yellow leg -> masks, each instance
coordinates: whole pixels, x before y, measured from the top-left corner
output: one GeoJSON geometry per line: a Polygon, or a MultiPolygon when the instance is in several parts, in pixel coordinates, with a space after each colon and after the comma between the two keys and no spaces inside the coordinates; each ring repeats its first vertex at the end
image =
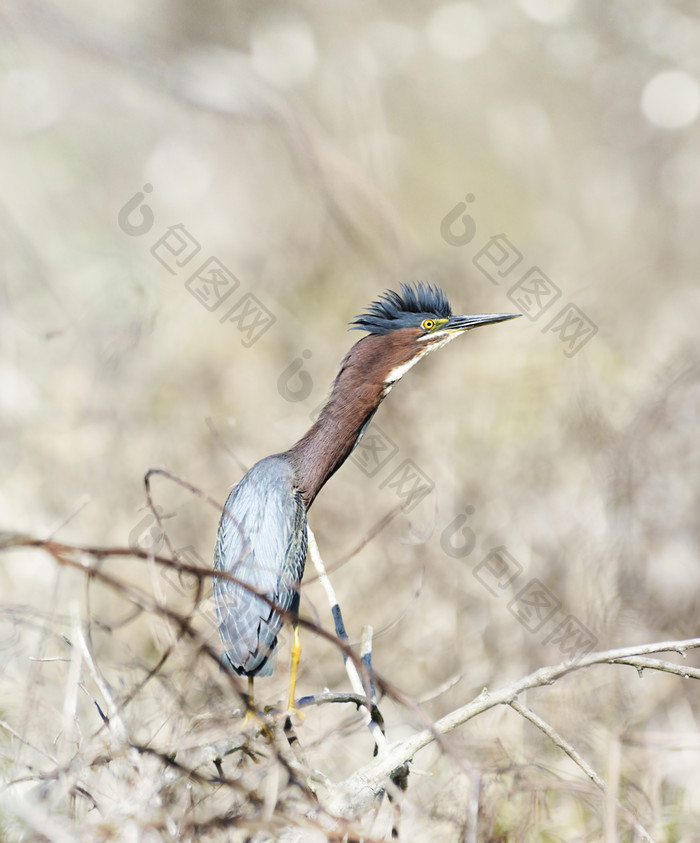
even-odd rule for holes
{"type": "Polygon", "coordinates": [[[244,722],[245,726],[252,720],[257,722],[261,721],[256,711],[254,701],[254,677],[250,676],[248,678],[248,697],[244,722]]]}
{"type": "Polygon", "coordinates": [[[298,624],[293,624],[293,640],[291,650],[291,666],[290,675],[289,698],[288,711],[302,714],[294,705],[298,668],[301,652],[301,643],[298,624]]]}
{"type": "Polygon", "coordinates": [[[243,730],[251,730],[251,725],[269,739],[272,733],[270,732],[263,716],[255,707],[254,696],[254,677],[248,676],[248,696],[245,717],[243,723],[243,730]]]}

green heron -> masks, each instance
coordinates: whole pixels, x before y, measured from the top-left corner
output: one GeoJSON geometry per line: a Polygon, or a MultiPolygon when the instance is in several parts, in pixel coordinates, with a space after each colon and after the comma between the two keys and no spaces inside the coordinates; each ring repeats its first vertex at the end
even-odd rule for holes
{"type": "Polygon", "coordinates": [[[236,580],[214,577],[213,588],[220,634],[226,650],[221,659],[224,669],[249,677],[249,706],[253,698],[253,677],[271,675],[275,670],[277,639],[285,615],[292,618],[293,638],[288,709],[293,710],[298,664],[301,650],[297,622],[301,584],[307,549],[307,512],[321,488],[346,460],[359,441],[377,409],[392,387],[419,359],[472,328],[515,318],[521,314],[453,315],[447,296],[435,286],[419,283],[415,286],[401,285],[401,294],[388,290],[351,323],[351,328],[369,332],[349,349],[341,363],[328,400],[314,424],[304,436],[287,451],[267,457],[255,464],[229,494],[220,520],[213,567],[234,576],[236,580]]]}

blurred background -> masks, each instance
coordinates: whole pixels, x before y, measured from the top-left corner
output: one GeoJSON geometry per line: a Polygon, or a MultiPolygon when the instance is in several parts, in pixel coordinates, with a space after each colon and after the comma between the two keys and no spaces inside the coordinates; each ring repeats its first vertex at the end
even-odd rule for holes
{"type": "MultiPolygon", "coordinates": [[[[364,625],[374,627],[374,668],[437,718],[489,688],[588,651],[696,636],[700,598],[699,522],[700,312],[700,18],[696,3],[625,0],[339,4],[226,2],[9,2],[0,10],[0,141],[2,529],[70,543],[168,551],[145,501],[143,477],[148,468],[164,467],[221,502],[252,463],[297,441],[324,400],[342,356],[360,335],[346,332],[349,321],[385,289],[420,279],[445,288],[456,312],[520,311],[523,319],[474,331],[417,365],[383,403],[361,448],[322,491],[309,516],[355,644],[364,625]]],[[[3,776],[29,779],[24,799],[36,799],[29,770],[43,769],[39,751],[53,755],[65,708],[70,657],[61,638],[77,622],[89,631],[92,656],[119,697],[155,662],[172,636],[162,618],[131,614],[128,602],[36,551],[2,554],[0,716],[15,732],[0,731],[3,776]]],[[[594,668],[528,694],[526,702],[575,745],[658,840],[693,840],[700,816],[700,696],[692,680],[612,665],[594,668]]],[[[602,839],[602,801],[580,771],[515,711],[492,711],[452,734],[450,741],[480,782],[480,839],[602,839]]],[[[415,759],[431,776],[410,779],[410,839],[463,839],[468,785],[454,759],[430,748],[415,759]]],[[[339,780],[371,758],[372,742],[348,711],[312,709],[299,731],[312,765],[339,780]]],[[[152,491],[173,546],[194,564],[211,564],[218,513],[186,488],[155,477],[152,491]]],[[[179,707],[168,738],[163,714],[176,706],[171,686],[151,685],[126,710],[133,728],[169,747],[184,722],[207,711],[208,696],[200,690],[179,707]]],[[[327,641],[305,634],[299,694],[348,687],[340,655],[327,641]]],[[[192,586],[143,562],[105,560],[105,569],[137,584],[167,606],[192,606],[192,586]]],[[[309,566],[301,603],[306,616],[332,629],[328,606],[309,566]]],[[[385,712],[390,740],[419,728],[415,715],[388,701],[385,712]]],[[[288,649],[282,644],[280,671],[259,686],[260,703],[277,703],[284,695],[288,649]]],[[[49,812],[90,822],[96,812],[53,793],[49,812]]],[[[201,633],[219,647],[210,605],[197,606],[201,633]]],[[[99,728],[94,706],[80,696],[80,734],[99,728]]],[[[191,678],[174,655],[173,684],[184,696],[191,678]]],[[[209,663],[198,666],[200,680],[225,686],[209,663]]],[[[630,826],[620,814],[616,825],[624,840],[630,826]]]]}

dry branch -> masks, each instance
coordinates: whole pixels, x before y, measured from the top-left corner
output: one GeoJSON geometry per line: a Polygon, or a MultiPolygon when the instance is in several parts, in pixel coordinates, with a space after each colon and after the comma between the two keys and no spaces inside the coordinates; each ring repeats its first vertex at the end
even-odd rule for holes
{"type": "MultiPolygon", "coordinates": [[[[392,743],[382,755],[360,769],[330,792],[324,804],[328,811],[339,816],[350,817],[361,815],[383,794],[387,782],[401,766],[412,760],[416,753],[433,742],[436,734],[445,735],[474,717],[498,705],[511,704],[524,692],[533,688],[551,685],[566,675],[595,665],[623,663],[627,660],[654,653],[667,652],[676,652],[684,656],[686,651],[700,647],[700,638],[670,641],[591,653],[574,662],[569,661],[541,668],[492,692],[485,689],[471,702],[449,713],[434,723],[433,728],[424,730],[392,743]]],[[[644,660],[643,668],[656,668],[655,660],[644,660]]],[[[666,670],[669,663],[662,662],[661,670],[666,670]]],[[[690,671],[678,672],[682,675],[692,676],[690,671]]]]}
{"type": "MultiPolygon", "coordinates": [[[[343,820],[361,821],[372,812],[385,792],[394,792],[391,785],[407,770],[406,766],[422,748],[436,741],[443,751],[456,756],[442,737],[476,716],[499,705],[509,705],[537,726],[568,754],[604,792],[606,784],[555,730],[518,702],[518,696],[531,689],[554,684],[568,674],[602,664],[631,666],[638,671],[657,670],[688,678],[700,678],[700,670],[649,656],[666,652],[685,653],[700,646],[700,638],[668,641],[591,653],[579,659],[541,668],[494,691],[483,690],[478,697],[432,723],[414,699],[394,687],[336,635],[301,617],[299,624],[338,647],[355,676],[352,694],[320,694],[312,703],[347,702],[360,706],[379,737],[380,752],[373,760],[339,783],[332,783],[325,776],[307,769],[271,743],[267,744],[268,761],[278,763],[290,781],[296,781],[305,795],[300,808],[311,819],[333,824],[335,817],[343,825],[343,820]],[[426,726],[419,731],[392,743],[381,732],[373,685],[410,711],[426,726]],[[311,784],[311,780],[319,782],[317,803],[311,784]]],[[[135,549],[82,547],[21,535],[5,534],[0,537],[0,550],[33,547],[48,553],[57,563],[74,568],[110,587],[141,610],[163,618],[175,628],[177,640],[187,638],[208,658],[218,661],[218,655],[192,625],[192,617],[164,606],[143,590],[125,582],[100,567],[103,558],[129,556],[191,573],[197,577],[199,594],[202,580],[214,573],[175,559],[156,556],[135,549]]],[[[241,782],[220,776],[211,779],[147,744],[131,742],[122,712],[147,681],[158,675],[173,647],[168,648],[138,687],[120,700],[114,699],[91,654],[87,641],[74,623],[74,659],[79,659],[86,665],[104,700],[107,716],[101,728],[110,728],[113,742],[125,744],[124,749],[152,755],[167,767],[185,775],[203,788],[218,782],[240,794],[241,782]]],[[[626,808],[620,807],[644,839],[651,839],[626,808]]],[[[310,535],[310,545],[323,582],[323,565],[310,535]]],[[[52,776],[65,776],[70,765],[59,764],[52,776]]],[[[80,792],[79,776],[68,775],[76,792],[80,792]]],[[[110,763],[110,759],[95,756],[90,765],[110,763]]]]}

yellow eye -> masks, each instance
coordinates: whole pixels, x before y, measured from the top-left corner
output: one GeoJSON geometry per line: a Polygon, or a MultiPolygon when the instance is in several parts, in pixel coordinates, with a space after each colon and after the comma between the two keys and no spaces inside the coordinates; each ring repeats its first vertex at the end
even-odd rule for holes
{"type": "Polygon", "coordinates": [[[431,319],[427,319],[422,322],[422,326],[423,330],[428,331],[432,331],[435,326],[435,321],[431,319]]]}

